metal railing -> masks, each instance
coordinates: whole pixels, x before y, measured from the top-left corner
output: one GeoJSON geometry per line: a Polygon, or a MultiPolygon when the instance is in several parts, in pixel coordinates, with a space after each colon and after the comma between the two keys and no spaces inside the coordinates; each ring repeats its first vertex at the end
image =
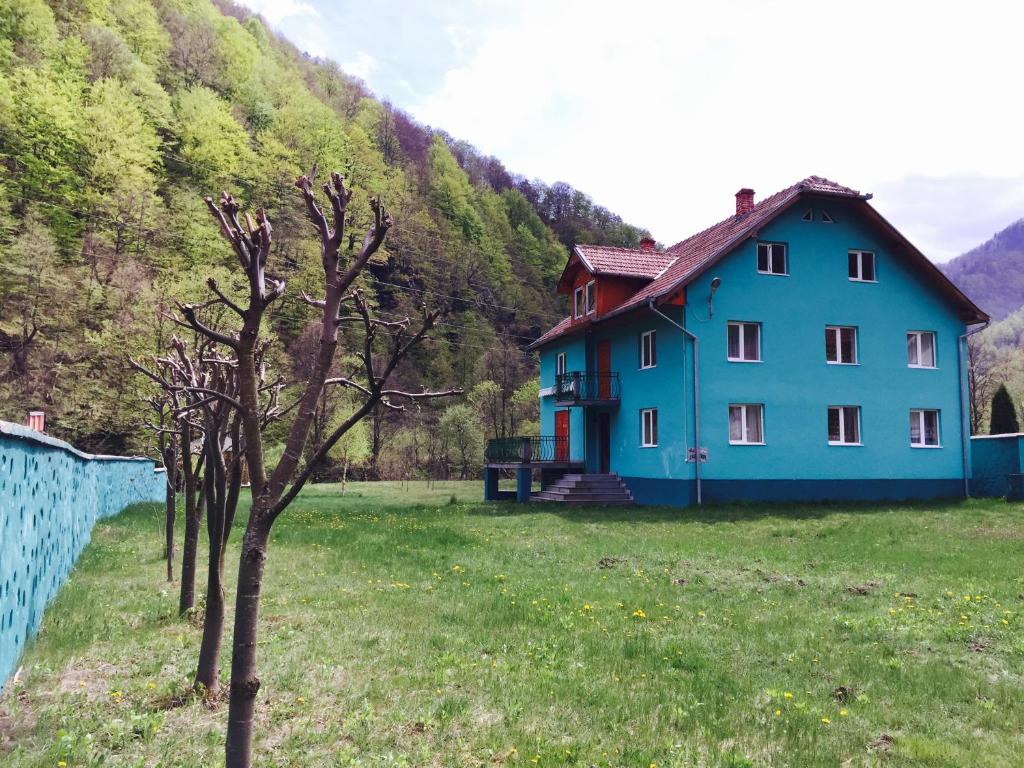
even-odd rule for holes
{"type": "Polygon", "coordinates": [[[577,371],[560,374],[556,376],[555,392],[555,402],[562,403],[616,401],[620,400],[620,381],[618,372],[582,372],[577,371]]]}
{"type": "Polygon", "coordinates": [[[569,463],[569,437],[545,436],[532,436],[530,437],[513,437],[493,439],[488,440],[485,452],[485,458],[488,463],[569,463]]]}

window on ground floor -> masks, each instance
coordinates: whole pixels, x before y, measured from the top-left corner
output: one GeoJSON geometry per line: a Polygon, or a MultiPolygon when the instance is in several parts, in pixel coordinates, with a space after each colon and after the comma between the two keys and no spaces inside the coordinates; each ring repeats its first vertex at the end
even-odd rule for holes
{"type": "Polygon", "coordinates": [[[656,447],[658,443],[658,412],[656,408],[649,408],[640,410],[641,422],[641,443],[642,447],[656,447]]]}
{"type": "Polygon", "coordinates": [[[729,443],[739,445],[759,445],[764,443],[763,422],[763,404],[729,404],[729,443]]]}
{"type": "Polygon", "coordinates": [[[940,447],[939,424],[939,410],[913,409],[910,412],[910,435],[912,447],[940,447]]]}
{"type": "Polygon", "coordinates": [[[860,406],[830,406],[828,410],[828,441],[830,445],[861,445],[860,426],[860,406]]]}

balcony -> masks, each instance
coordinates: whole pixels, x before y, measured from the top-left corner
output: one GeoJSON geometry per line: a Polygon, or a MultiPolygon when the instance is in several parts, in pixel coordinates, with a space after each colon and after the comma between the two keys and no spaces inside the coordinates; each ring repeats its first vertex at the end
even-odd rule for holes
{"type": "Polygon", "coordinates": [[[556,405],[571,406],[618,405],[620,398],[620,381],[618,372],[598,372],[594,373],[574,371],[556,375],[555,396],[556,405]]]}
{"type": "Polygon", "coordinates": [[[487,466],[570,466],[568,437],[546,436],[533,436],[531,437],[513,437],[493,439],[488,440],[485,452],[487,466]]]}

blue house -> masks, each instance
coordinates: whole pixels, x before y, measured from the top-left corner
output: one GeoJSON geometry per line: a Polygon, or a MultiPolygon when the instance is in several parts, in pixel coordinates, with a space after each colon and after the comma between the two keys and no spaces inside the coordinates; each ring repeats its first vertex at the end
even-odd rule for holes
{"type": "Polygon", "coordinates": [[[493,441],[487,449],[486,498],[496,498],[499,468],[518,469],[520,500],[529,498],[529,477],[540,468],[543,490],[539,498],[596,501],[616,499],[672,505],[738,500],[774,501],[929,498],[966,495],[970,471],[965,385],[965,333],[989,318],[868,203],[871,196],[813,175],[756,203],[751,189],[738,191],[734,215],[660,252],[649,239],[637,250],[579,245],[569,257],[557,289],[569,297],[570,314],[531,345],[540,353],[541,437],[493,441]]]}

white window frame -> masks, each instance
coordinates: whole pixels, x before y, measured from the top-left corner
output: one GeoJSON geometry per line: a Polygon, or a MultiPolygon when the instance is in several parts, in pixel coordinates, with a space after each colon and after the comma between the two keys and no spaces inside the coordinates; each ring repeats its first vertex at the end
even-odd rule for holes
{"type": "Polygon", "coordinates": [[[596,310],[596,281],[592,280],[586,283],[584,292],[585,300],[584,308],[587,315],[593,314],[596,310]]]}
{"type": "Polygon", "coordinates": [[[814,216],[814,209],[809,207],[804,213],[801,218],[802,221],[809,222],[813,222],[815,217],[814,216]]]}
{"type": "Polygon", "coordinates": [[[917,443],[913,438],[913,423],[911,426],[911,440],[910,444],[912,448],[926,448],[933,449],[942,447],[941,434],[941,414],[939,409],[910,409],[910,418],[912,422],[916,420],[920,439],[917,443]],[[933,444],[926,443],[925,416],[929,413],[935,414],[935,428],[936,442],[933,444]]]}
{"type": "Polygon", "coordinates": [[[849,281],[859,282],[878,283],[877,261],[875,252],[866,250],[850,249],[848,252],[848,273],[849,271],[849,257],[856,256],[856,276],[848,276],[849,281]],[[872,272],[874,277],[870,279],[863,277],[864,273],[864,260],[865,256],[869,256],[872,264],[872,272]]]}
{"type": "Polygon", "coordinates": [[[765,241],[758,241],[756,245],[756,260],[757,272],[760,274],[780,276],[789,276],[788,246],[786,243],[771,242],[765,241]],[[779,272],[772,270],[775,263],[775,248],[782,248],[783,271],[779,272]],[[767,270],[760,269],[760,251],[762,247],[768,247],[768,253],[767,270]]]}
{"type": "Polygon", "coordinates": [[[640,337],[640,369],[644,370],[653,368],[657,365],[656,336],[656,330],[649,330],[642,333],[640,337]]]}
{"type": "Polygon", "coordinates": [[[556,377],[562,375],[566,374],[566,352],[561,352],[556,355],[556,377]]]}
{"type": "Polygon", "coordinates": [[[826,209],[822,209],[820,218],[821,218],[822,223],[826,223],[829,224],[834,223],[834,220],[830,214],[826,209]]]}
{"type": "Polygon", "coordinates": [[[730,403],[728,407],[728,419],[727,426],[729,437],[729,445],[765,445],[764,418],[764,405],[756,403],[730,403]],[[741,417],[741,433],[742,437],[739,441],[733,439],[731,433],[731,418],[733,409],[740,409],[741,417]],[[757,441],[749,440],[749,431],[748,426],[751,413],[756,413],[761,440],[757,441]]]}
{"type": "Polygon", "coordinates": [[[908,358],[907,365],[909,368],[928,369],[935,369],[938,367],[937,362],[937,334],[933,331],[907,331],[907,337],[908,343],[912,335],[915,339],[916,363],[910,361],[909,356],[909,343],[908,346],[908,358]],[[931,365],[924,365],[920,363],[922,356],[922,338],[925,334],[931,336],[932,342],[932,356],[933,360],[931,365]]]}
{"type": "Polygon", "coordinates": [[[827,364],[832,365],[859,365],[859,348],[858,329],[854,326],[846,326],[828,325],[825,327],[826,337],[831,333],[835,333],[835,346],[837,359],[831,361],[828,357],[828,348],[827,337],[825,351],[827,364]],[[849,330],[853,332],[853,361],[842,361],[842,330],[849,330]]]}
{"type": "Polygon", "coordinates": [[[657,408],[644,408],[640,410],[640,438],[641,447],[646,448],[658,447],[658,423],[657,408]],[[650,426],[650,434],[648,434],[648,426],[650,426]]]}
{"type": "Polygon", "coordinates": [[[861,418],[861,407],[854,405],[847,405],[843,406],[828,406],[828,413],[835,409],[840,411],[839,419],[840,441],[833,441],[828,433],[828,420],[826,420],[826,435],[830,446],[848,447],[853,446],[863,446],[863,440],[861,418]],[[856,416],[856,421],[857,441],[854,442],[845,440],[845,426],[846,420],[843,412],[850,409],[854,409],[856,416]]]}
{"type": "Polygon", "coordinates": [[[573,298],[573,318],[579,318],[583,317],[585,308],[583,302],[584,286],[578,286],[574,289],[573,298]]]}
{"type": "Polygon", "coordinates": [[[761,323],[742,321],[731,321],[727,323],[727,338],[726,342],[727,360],[731,362],[754,363],[762,362],[762,340],[761,323]],[[746,326],[752,326],[756,328],[756,350],[757,354],[756,358],[747,358],[743,356],[746,352],[746,326]],[[732,327],[737,327],[739,334],[740,357],[734,357],[729,355],[729,333],[732,327]]]}

